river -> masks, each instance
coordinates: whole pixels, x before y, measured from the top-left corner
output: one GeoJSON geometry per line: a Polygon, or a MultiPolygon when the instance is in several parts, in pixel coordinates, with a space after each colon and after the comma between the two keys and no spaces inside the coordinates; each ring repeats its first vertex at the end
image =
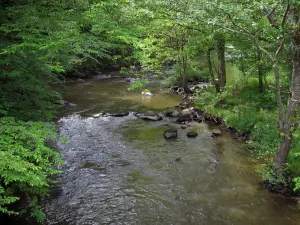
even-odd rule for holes
{"type": "Polygon", "coordinates": [[[69,144],[59,144],[58,149],[62,154],[65,163],[49,198],[43,200],[43,207],[47,215],[47,224],[66,225],[135,224],[193,224],[222,225],[237,224],[250,225],[254,224],[291,225],[300,223],[299,205],[294,201],[271,193],[261,187],[261,180],[255,171],[259,166],[250,159],[250,155],[240,142],[225,132],[218,138],[211,137],[211,132],[216,126],[205,123],[195,123],[189,128],[198,132],[198,137],[191,139],[186,136],[187,130],[182,129],[170,119],[166,118],[159,122],[142,121],[131,114],[126,117],[103,117],[95,118],[89,115],[102,112],[143,112],[150,110],[160,112],[177,104],[181,101],[181,96],[163,94],[167,91],[157,85],[149,88],[155,95],[151,97],[143,97],[139,91],[131,92],[126,91],[129,85],[124,79],[106,79],[104,80],[91,80],[84,83],[75,83],[67,85],[62,91],[65,99],[78,105],[74,108],[62,109],[58,112],[58,122],[59,132],[69,140],[69,144]],[[163,131],[171,127],[178,128],[178,139],[169,141],[163,139],[163,131]]]}

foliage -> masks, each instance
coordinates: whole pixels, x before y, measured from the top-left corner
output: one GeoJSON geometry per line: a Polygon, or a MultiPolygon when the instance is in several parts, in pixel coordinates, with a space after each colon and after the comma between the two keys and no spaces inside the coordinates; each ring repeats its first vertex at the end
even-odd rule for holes
{"type": "Polygon", "coordinates": [[[142,80],[140,81],[136,81],[133,83],[131,85],[128,89],[128,91],[131,91],[141,87],[147,84],[148,82],[148,80],[142,80]]]}
{"type": "Polygon", "coordinates": [[[283,168],[278,171],[275,172],[271,165],[269,164],[262,164],[261,169],[257,170],[271,185],[279,186],[279,185],[284,188],[288,189],[292,182],[292,178],[288,175],[289,172],[287,168],[283,168]]]}
{"type": "Polygon", "coordinates": [[[5,5],[1,10],[2,17],[0,21],[0,71],[0,116],[7,115],[18,117],[24,119],[33,119],[35,120],[51,118],[52,111],[55,109],[53,102],[60,97],[57,93],[51,90],[51,85],[59,83],[64,80],[62,75],[72,70],[87,61],[92,61],[99,66],[103,65],[98,61],[105,59],[116,60],[128,53],[120,53],[115,50],[125,47],[117,42],[121,38],[113,32],[117,29],[117,21],[110,23],[105,23],[111,20],[110,11],[106,12],[106,10],[111,8],[109,4],[96,4],[91,8],[89,3],[85,1],[55,1],[47,2],[34,0],[34,1],[15,2],[5,5]],[[109,51],[116,53],[107,54],[109,51]]]}
{"type": "Polygon", "coordinates": [[[43,214],[38,205],[37,196],[42,196],[46,194],[48,189],[50,180],[47,176],[57,174],[59,171],[55,168],[63,164],[60,158],[60,154],[50,147],[48,140],[56,138],[54,127],[50,124],[39,122],[23,122],[10,117],[4,117],[0,119],[0,175],[0,210],[2,213],[15,214],[19,213],[9,209],[9,205],[20,200],[20,194],[24,193],[30,202],[31,214],[39,220],[43,220],[43,214]]]}
{"type": "Polygon", "coordinates": [[[33,215],[42,219],[36,197],[45,194],[49,180],[47,176],[58,172],[52,166],[60,164],[59,155],[44,143],[47,137],[53,135],[53,129],[48,125],[42,123],[26,122],[5,117],[14,117],[19,119],[43,121],[51,119],[55,107],[54,102],[61,97],[58,93],[52,90],[52,86],[63,83],[66,73],[89,65],[100,68],[113,64],[131,69],[125,72],[140,78],[127,90],[138,89],[147,83],[146,74],[162,75],[161,67],[165,65],[173,65],[173,70],[166,83],[182,85],[186,90],[188,79],[210,78],[217,88],[220,79],[215,79],[224,73],[225,60],[214,61],[216,55],[220,56],[220,39],[223,51],[226,40],[226,61],[234,64],[240,71],[242,75],[238,81],[227,79],[226,87],[221,87],[222,92],[218,93],[212,88],[198,94],[194,100],[197,107],[206,110],[209,114],[222,117],[225,123],[249,137],[247,144],[253,152],[267,160],[263,175],[271,181],[284,183],[279,176],[276,180],[269,163],[274,156],[284,133],[294,136],[292,147],[289,151],[288,165],[295,177],[296,189],[300,189],[299,152],[299,129],[281,129],[290,126],[290,121],[297,122],[297,117],[282,119],[288,110],[289,89],[297,86],[290,85],[292,72],[291,43],[296,26],[291,21],[291,7],[297,6],[296,1],[274,0],[263,1],[219,0],[169,0],[165,1],[125,0],[90,1],[82,0],[70,1],[66,0],[54,1],[24,0],[20,1],[0,1],[0,98],[1,146],[0,157],[5,159],[0,164],[1,173],[0,194],[0,210],[5,213],[14,213],[6,206],[17,201],[19,192],[25,192],[30,200],[33,215]],[[278,69],[278,74],[271,80],[267,77],[272,69],[278,69]],[[271,89],[270,83],[275,86],[271,89]]]}

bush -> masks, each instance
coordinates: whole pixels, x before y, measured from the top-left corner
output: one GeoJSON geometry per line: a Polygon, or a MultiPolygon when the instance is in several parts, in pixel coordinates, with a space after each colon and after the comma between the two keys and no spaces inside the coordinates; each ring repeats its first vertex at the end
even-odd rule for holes
{"type": "Polygon", "coordinates": [[[50,180],[47,176],[55,174],[59,172],[56,168],[62,164],[60,154],[50,147],[50,143],[47,143],[47,139],[52,138],[56,138],[54,127],[52,125],[40,122],[25,122],[16,120],[12,118],[5,117],[0,119],[0,189],[0,212],[8,214],[18,214],[19,212],[12,211],[9,207],[9,205],[20,200],[20,193],[25,193],[27,199],[23,199],[30,202],[29,206],[32,216],[35,216],[38,221],[42,221],[44,216],[38,205],[37,197],[47,194],[50,180]]]}

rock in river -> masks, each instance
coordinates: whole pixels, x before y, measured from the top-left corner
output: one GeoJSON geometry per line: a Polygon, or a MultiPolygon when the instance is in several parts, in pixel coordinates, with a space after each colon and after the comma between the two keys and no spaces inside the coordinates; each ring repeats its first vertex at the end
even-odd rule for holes
{"type": "Polygon", "coordinates": [[[140,119],[146,120],[157,121],[162,120],[162,117],[157,113],[155,112],[149,111],[145,113],[138,116],[140,119]]]}
{"type": "Polygon", "coordinates": [[[164,131],[163,135],[165,139],[173,139],[177,138],[177,129],[173,128],[169,129],[168,129],[164,131]]]}
{"type": "Polygon", "coordinates": [[[184,109],[183,111],[182,109],[181,116],[186,117],[187,117],[192,115],[190,110],[188,109],[184,109]]]}
{"type": "Polygon", "coordinates": [[[188,133],[187,131],[187,137],[191,138],[199,136],[198,135],[198,133],[193,131],[189,131],[188,133]]]}
{"type": "Polygon", "coordinates": [[[221,136],[221,131],[218,129],[214,129],[212,132],[212,136],[214,137],[219,136],[221,136]]]}

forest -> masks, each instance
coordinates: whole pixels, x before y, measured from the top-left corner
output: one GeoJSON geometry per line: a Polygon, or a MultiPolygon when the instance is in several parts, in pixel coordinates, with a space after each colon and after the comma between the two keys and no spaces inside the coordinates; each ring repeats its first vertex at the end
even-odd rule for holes
{"type": "Polygon", "coordinates": [[[68,141],[58,135],[53,120],[58,107],[57,102],[63,97],[55,87],[64,85],[75,74],[79,78],[86,79],[82,75],[85,71],[115,68],[126,76],[137,78],[130,89],[139,88],[148,82],[149,74],[158,79],[162,79],[165,86],[170,87],[178,86],[184,89],[185,94],[190,95],[193,106],[212,119],[220,121],[224,125],[245,137],[244,146],[251,152],[251,157],[259,162],[260,166],[257,171],[272,191],[291,196],[299,196],[300,188],[300,0],[246,0],[118,0],[0,0],[0,189],[0,213],[12,216],[18,216],[27,212],[40,223],[46,219],[39,203],[40,198],[47,195],[53,181],[52,176],[60,173],[60,168],[63,164],[62,156],[51,144],[52,140],[68,141]],[[211,86],[192,94],[188,85],[191,80],[205,80],[210,82],[211,86]],[[14,205],[22,200],[28,203],[22,211],[16,210],[14,205]],[[167,66],[172,67],[172,71],[166,74],[162,69],[167,66]],[[236,72],[232,72],[229,68],[235,68],[236,72]]]}

